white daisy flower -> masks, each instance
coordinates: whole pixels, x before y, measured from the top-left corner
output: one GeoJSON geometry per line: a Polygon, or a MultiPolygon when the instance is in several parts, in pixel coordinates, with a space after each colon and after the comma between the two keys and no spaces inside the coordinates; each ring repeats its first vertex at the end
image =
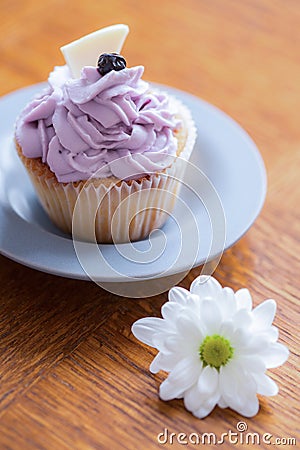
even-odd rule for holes
{"type": "Polygon", "coordinates": [[[223,288],[214,277],[200,276],[193,281],[189,291],[180,287],[173,287],[169,293],[169,301],[162,306],[162,318],[149,317],[141,319],[133,324],[132,331],[135,337],[144,343],[157,349],[159,352],[150,365],[150,372],[157,373],[160,369],[171,373],[161,385],[159,394],[162,400],[169,400],[182,397],[186,408],[199,418],[205,418],[217,405],[222,408],[229,407],[246,417],[251,417],[258,413],[259,405],[257,394],[272,396],[278,394],[278,388],[275,382],[265,374],[266,369],[278,367],[286,361],[289,353],[287,348],[278,342],[278,329],[272,325],[276,309],[276,302],[268,299],[252,310],[252,300],[248,289],[241,289],[234,293],[232,289],[227,287],[223,288]]]}

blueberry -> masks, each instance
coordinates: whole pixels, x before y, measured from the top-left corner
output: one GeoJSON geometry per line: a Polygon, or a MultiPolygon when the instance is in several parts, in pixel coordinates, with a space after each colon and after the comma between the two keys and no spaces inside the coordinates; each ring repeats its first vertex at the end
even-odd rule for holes
{"type": "Polygon", "coordinates": [[[123,70],[126,66],[126,62],[125,58],[120,55],[116,53],[105,53],[101,54],[98,60],[97,67],[98,72],[102,75],[106,75],[108,73],[113,70],[118,71],[123,70]]]}

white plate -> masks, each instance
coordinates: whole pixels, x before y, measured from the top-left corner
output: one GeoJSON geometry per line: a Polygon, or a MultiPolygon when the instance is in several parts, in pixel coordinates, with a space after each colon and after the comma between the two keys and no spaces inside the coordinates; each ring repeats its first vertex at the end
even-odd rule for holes
{"type": "Polygon", "coordinates": [[[163,89],[175,95],[191,109],[197,127],[198,137],[191,161],[195,166],[187,169],[186,179],[189,188],[182,188],[174,214],[175,220],[169,219],[161,232],[154,232],[150,246],[148,240],[138,242],[132,247],[129,243],[120,246],[85,244],[82,251],[80,245],[75,250],[72,239],[59,231],[48,219],[38,202],[28,177],[15,152],[13,142],[13,131],[15,118],[30,98],[44,86],[39,84],[16,91],[0,99],[0,253],[31,268],[62,276],[79,279],[88,279],[97,277],[98,281],[109,282],[131,281],[135,279],[157,278],[186,271],[193,266],[198,266],[220,254],[240,239],[253,223],[262,208],[266,192],[266,174],[262,159],[254,143],[240,126],[228,116],[213,106],[200,99],[181,91],[163,86],[163,89]],[[199,183],[203,183],[196,173],[200,168],[208,178],[217,193],[215,200],[220,199],[226,222],[226,235],[223,240],[222,217],[220,228],[212,221],[209,206],[195,197],[191,190],[199,188],[199,183]],[[153,256],[149,251],[150,247],[155,252],[158,247],[161,251],[153,256]],[[195,223],[199,233],[198,239],[194,232],[195,223]],[[101,255],[101,260],[95,261],[96,253],[101,255]],[[187,251],[180,252],[182,244],[187,251]],[[138,255],[131,258],[133,250],[138,255]],[[213,234],[219,236],[215,240],[213,234]]]}

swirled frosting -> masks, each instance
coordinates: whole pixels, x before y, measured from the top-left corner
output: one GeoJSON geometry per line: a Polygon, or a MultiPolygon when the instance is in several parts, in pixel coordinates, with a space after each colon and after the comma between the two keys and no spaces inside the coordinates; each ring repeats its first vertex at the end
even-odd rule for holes
{"type": "Polygon", "coordinates": [[[150,92],[148,83],[141,79],[144,70],[142,66],[127,68],[118,72],[112,71],[102,77],[94,67],[84,67],[80,79],[72,79],[67,66],[54,68],[48,79],[48,87],[31,101],[23,110],[16,123],[16,138],[22,149],[24,155],[29,158],[41,158],[55,174],[59,182],[69,182],[114,176],[120,179],[132,179],[162,170],[171,164],[176,154],[177,144],[174,131],[178,126],[178,121],[174,115],[167,95],[156,91],[150,92]]]}

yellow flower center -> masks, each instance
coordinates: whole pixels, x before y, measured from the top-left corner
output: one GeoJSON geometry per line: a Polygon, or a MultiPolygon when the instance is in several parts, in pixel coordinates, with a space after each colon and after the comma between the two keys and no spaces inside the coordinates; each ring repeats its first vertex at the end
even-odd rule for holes
{"type": "Polygon", "coordinates": [[[218,371],[221,366],[226,365],[228,361],[232,358],[234,351],[230,344],[230,342],[222,336],[215,334],[216,335],[207,336],[202,343],[199,351],[200,355],[200,359],[202,360],[204,367],[208,365],[217,369],[218,371]]]}

